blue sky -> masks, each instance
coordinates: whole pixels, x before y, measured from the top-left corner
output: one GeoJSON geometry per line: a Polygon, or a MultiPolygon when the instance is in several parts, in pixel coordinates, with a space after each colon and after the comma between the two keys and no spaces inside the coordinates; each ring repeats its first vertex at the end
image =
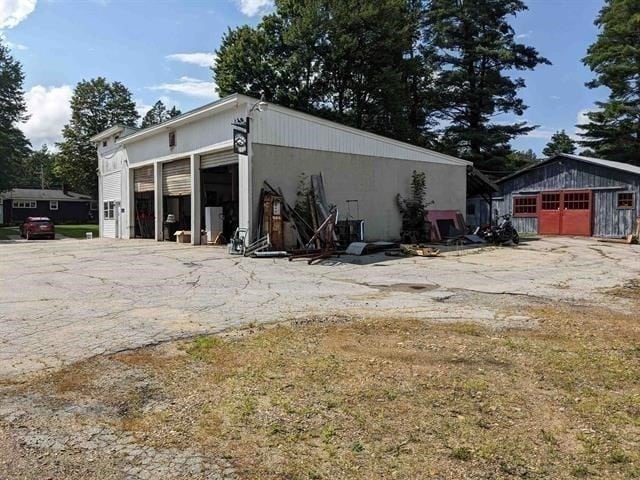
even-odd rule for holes
{"type": "MultiPolygon", "coordinates": [[[[31,118],[23,127],[35,147],[58,140],[60,130],[69,117],[68,102],[75,84],[80,80],[100,76],[123,82],[132,92],[142,114],[158,99],[185,111],[213,100],[216,92],[208,66],[226,28],[246,23],[255,24],[270,7],[269,0],[0,0],[0,33],[11,46],[14,56],[22,62],[26,76],[25,89],[31,118]]],[[[602,0],[528,0],[529,10],[514,19],[513,24],[521,41],[534,46],[552,62],[553,66],[542,66],[533,72],[522,72],[528,86],[521,93],[529,107],[522,118],[539,127],[528,136],[517,139],[513,145],[520,149],[532,148],[539,154],[553,132],[563,128],[573,136],[578,119],[593,106],[594,101],[605,96],[606,92],[589,90],[583,84],[592,77],[580,60],[598,33],[593,21],[602,5],[602,0]]]]}

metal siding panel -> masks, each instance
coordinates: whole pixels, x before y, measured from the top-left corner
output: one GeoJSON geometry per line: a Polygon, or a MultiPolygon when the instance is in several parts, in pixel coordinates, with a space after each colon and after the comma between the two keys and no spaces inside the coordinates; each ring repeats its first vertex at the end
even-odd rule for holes
{"type": "Polygon", "coordinates": [[[184,159],[163,164],[162,171],[163,196],[176,196],[191,195],[191,189],[190,159],[184,159]]]}
{"type": "Polygon", "coordinates": [[[134,169],[133,176],[134,174],[134,192],[143,192],[154,191],[154,168],[152,164],[148,166],[134,169]]]}
{"type": "Polygon", "coordinates": [[[200,168],[201,170],[231,163],[238,163],[238,155],[233,152],[233,150],[227,150],[222,152],[218,152],[214,154],[206,155],[200,157],[200,168]]]}

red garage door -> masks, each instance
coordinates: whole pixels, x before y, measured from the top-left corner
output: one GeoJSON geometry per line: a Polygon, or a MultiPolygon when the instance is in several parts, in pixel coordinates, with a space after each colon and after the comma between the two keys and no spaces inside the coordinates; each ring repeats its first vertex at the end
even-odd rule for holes
{"type": "Polygon", "coordinates": [[[539,226],[539,233],[551,235],[567,235],[588,236],[592,236],[592,191],[572,191],[546,192],[540,194],[540,209],[538,214],[539,226]]]}

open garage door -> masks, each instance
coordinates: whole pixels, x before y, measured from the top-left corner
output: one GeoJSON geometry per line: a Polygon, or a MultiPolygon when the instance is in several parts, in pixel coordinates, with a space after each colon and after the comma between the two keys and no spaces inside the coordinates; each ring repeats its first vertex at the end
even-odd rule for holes
{"type": "Polygon", "coordinates": [[[134,189],[135,238],[145,238],[150,239],[155,237],[155,213],[154,190],[154,169],[153,165],[137,168],[133,171],[134,189]]]}
{"type": "Polygon", "coordinates": [[[174,235],[177,230],[191,230],[191,182],[190,159],[183,159],[162,164],[163,206],[163,210],[165,217],[163,220],[163,239],[171,241],[176,240],[174,235]]]}

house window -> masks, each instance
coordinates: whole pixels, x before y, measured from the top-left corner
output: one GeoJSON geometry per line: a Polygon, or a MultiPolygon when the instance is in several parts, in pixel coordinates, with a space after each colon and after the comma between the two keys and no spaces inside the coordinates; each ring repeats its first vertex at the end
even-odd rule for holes
{"type": "Polygon", "coordinates": [[[537,196],[522,196],[520,197],[513,197],[513,214],[516,216],[535,216],[537,213],[537,196]]]}
{"type": "Polygon", "coordinates": [[[631,209],[634,207],[634,203],[633,192],[618,192],[617,197],[617,208],[622,209],[631,209]]]}
{"type": "Polygon", "coordinates": [[[49,209],[52,210],[58,210],[58,201],[56,200],[54,200],[49,202],[49,209]]]}
{"type": "Polygon", "coordinates": [[[37,203],[36,201],[14,200],[13,200],[12,204],[13,208],[32,209],[38,208],[37,207],[37,203]]]}
{"type": "Polygon", "coordinates": [[[104,209],[104,220],[113,220],[115,217],[114,206],[115,208],[115,202],[113,201],[105,201],[103,205],[104,209]]]}
{"type": "Polygon", "coordinates": [[[176,133],[174,132],[169,132],[169,147],[175,147],[176,145],[176,133]]]}

